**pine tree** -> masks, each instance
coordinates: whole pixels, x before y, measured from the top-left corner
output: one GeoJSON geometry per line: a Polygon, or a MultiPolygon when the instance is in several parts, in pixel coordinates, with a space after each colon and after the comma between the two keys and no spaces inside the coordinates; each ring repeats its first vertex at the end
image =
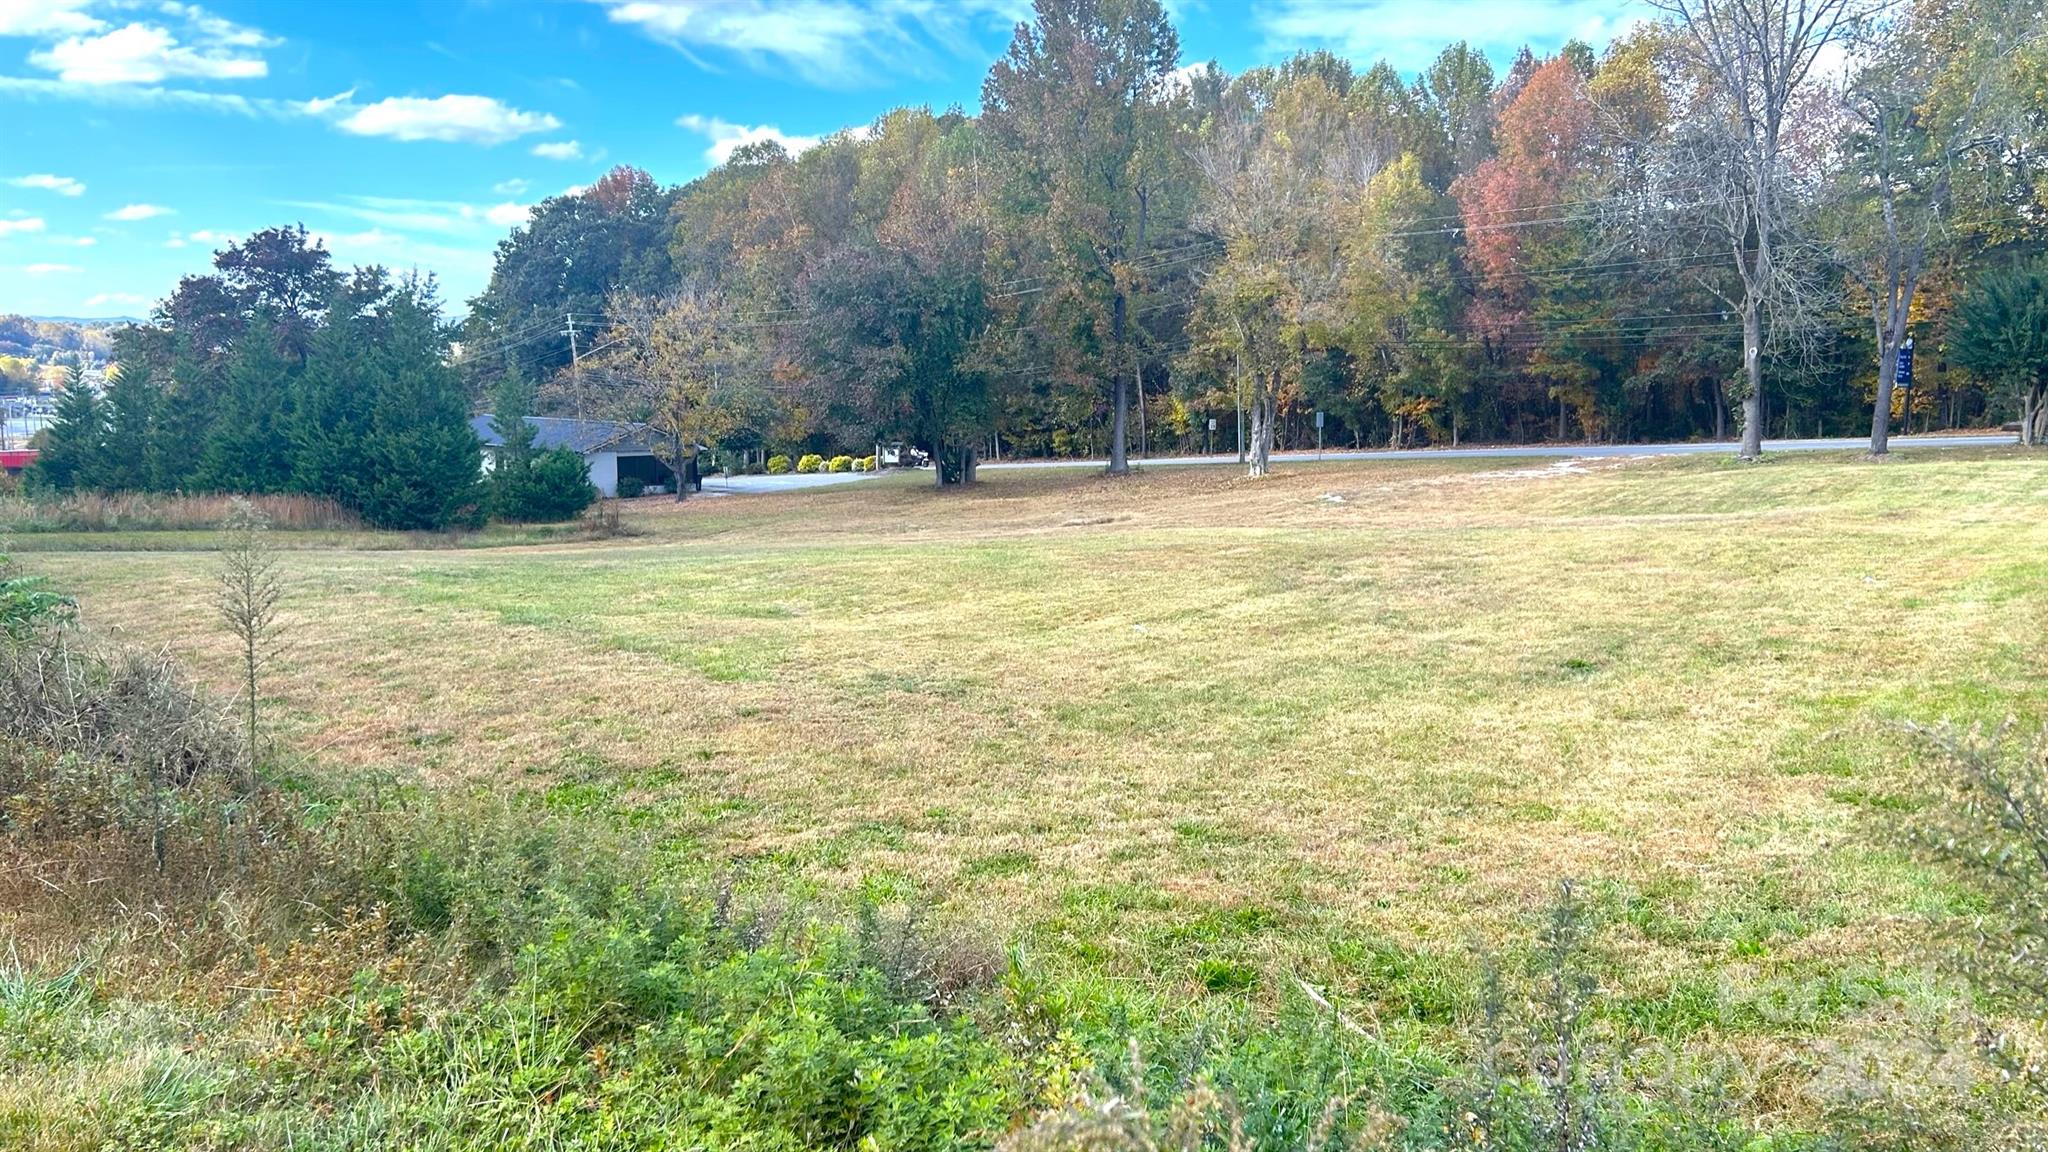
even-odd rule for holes
{"type": "Polygon", "coordinates": [[[136,491],[148,489],[150,482],[149,449],[160,397],[147,365],[139,365],[113,372],[105,398],[107,428],[104,451],[94,486],[111,491],[136,491]]]}
{"type": "Polygon", "coordinates": [[[274,326],[263,316],[246,330],[230,362],[226,391],[203,446],[196,482],[199,487],[217,491],[256,493],[281,491],[292,474],[289,446],[284,434],[288,415],[286,405],[291,369],[272,335],[274,326]]]}
{"type": "Polygon", "coordinates": [[[396,294],[387,309],[388,332],[373,358],[375,379],[368,434],[362,446],[367,473],[360,509],[368,519],[383,528],[435,531],[481,519],[479,443],[467,420],[467,399],[458,374],[444,361],[445,339],[437,324],[437,310],[429,290],[414,284],[396,294]]]}
{"type": "Polygon", "coordinates": [[[218,403],[219,377],[188,336],[178,336],[169,382],[161,389],[158,417],[152,426],[149,453],[149,487],[156,491],[185,491],[194,488],[202,452],[208,441],[218,403]]]}
{"type": "Polygon", "coordinates": [[[372,396],[371,353],[383,337],[377,319],[364,314],[355,296],[344,292],[329,308],[327,323],[312,338],[304,370],[298,378],[286,431],[294,453],[290,487],[297,492],[331,497],[351,507],[361,506],[368,483],[364,445],[369,433],[372,396]]]}
{"type": "Polygon", "coordinates": [[[106,410],[100,399],[84,378],[82,368],[74,362],[67,371],[65,391],[33,470],[32,483],[55,492],[94,488],[96,476],[102,471],[106,451],[107,429],[106,410]]]}
{"type": "Polygon", "coordinates": [[[532,499],[535,428],[527,419],[533,406],[533,388],[515,368],[503,377],[494,391],[492,427],[503,443],[495,452],[489,484],[491,513],[498,518],[516,521],[529,519],[532,499]]]}

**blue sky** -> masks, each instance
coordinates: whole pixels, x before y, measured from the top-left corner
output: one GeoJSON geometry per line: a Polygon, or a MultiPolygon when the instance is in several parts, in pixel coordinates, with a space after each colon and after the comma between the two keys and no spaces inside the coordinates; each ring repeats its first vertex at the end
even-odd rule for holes
{"type": "MultiPolygon", "coordinates": [[[[432,270],[455,311],[486,282],[492,248],[536,200],[588,182],[617,162],[637,164],[667,183],[698,176],[740,142],[773,136],[795,147],[903,104],[977,107],[980,82],[1029,0],[206,0],[0,0],[0,311],[48,315],[141,315],[224,241],[271,224],[305,222],[343,262],[432,270]]],[[[1189,64],[1214,59],[1233,72],[1315,46],[1416,71],[1450,39],[1469,38],[1503,64],[1522,42],[1547,52],[1575,34],[1600,45],[1643,11],[1634,0],[1177,0],[1171,4],[1189,64]]]]}

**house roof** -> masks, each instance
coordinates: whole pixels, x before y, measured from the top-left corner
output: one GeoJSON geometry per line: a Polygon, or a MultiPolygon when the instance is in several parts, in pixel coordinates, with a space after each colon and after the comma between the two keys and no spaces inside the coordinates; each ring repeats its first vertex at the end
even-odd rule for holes
{"type": "MultiPolygon", "coordinates": [[[[652,430],[643,423],[539,417],[527,417],[526,422],[535,429],[534,447],[539,450],[563,447],[584,455],[605,449],[630,452],[648,452],[653,439],[652,430]]],[[[472,417],[469,424],[484,446],[501,447],[503,440],[494,427],[494,418],[490,413],[472,417]]]]}

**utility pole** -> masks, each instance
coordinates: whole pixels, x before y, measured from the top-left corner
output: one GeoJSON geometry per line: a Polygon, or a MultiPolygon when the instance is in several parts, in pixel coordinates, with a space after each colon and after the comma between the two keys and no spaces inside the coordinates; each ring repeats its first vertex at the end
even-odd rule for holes
{"type": "Polygon", "coordinates": [[[1245,422],[1243,387],[1243,359],[1241,351],[1238,358],[1238,370],[1235,383],[1236,421],[1236,444],[1239,465],[1246,463],[1245,422]]]}
{"type": "Polygon", "coordinates": [[[573,313],[565,313],[565,331],[570,343],[572,355],[572,388],[576,397],[576,413],[579,420],[585,418],[584,397],[580,374],[580,358],[577,342],[577,335],[573,313]]]}
{"type": "Polygon", "coordinates": [[[1141,461],[1149,459],[1149,447],[1146,429],[1145,399],[1142,354],[1134,350],[1134,379],[1136,383],[1140,448],[1141,461]]]}

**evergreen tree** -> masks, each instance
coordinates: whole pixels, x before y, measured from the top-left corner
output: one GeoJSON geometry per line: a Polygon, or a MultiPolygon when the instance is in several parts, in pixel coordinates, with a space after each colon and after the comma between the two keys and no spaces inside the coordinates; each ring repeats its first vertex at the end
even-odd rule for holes
{"type": "Polygon", "coordinates": [[[289,447],[285,435],[291,366],[278,348],[268,317],[261,317],[244,332],[229,366],[226,389],[202,449],[197,485],[208,490],[248,493],[281,491],[292,474],[289,447]]]}
{"type": "Polygon", "coordinates": [[[114,372],[104,400],[107,425],[105,448],[94,486],[113,491],[140,491],[150,487],[150,442],[161,399],[146,363],[114,372]]]}
{"type": "Polygon", "coordinates": [[[370,310],[390,292],[380,268],[359,271],[354,281],[327,308],[327,323],[312,337],[304,370],[298,379],[287,429],[294,457],[290,488],[303,493],[329,496],[351,507],[360,506],[368,483],[363,447],[369,433],[373,385],[371,357],[382,336],[381,320],[370,310]]]}
{"type": "Polygon", "coordinates": [[[446,340],[437,323],[437,309],[429,288],[411,284],[397,293],[386,310],[387,332],[373,358],[375,382],[367,437],[362,446],[367,473],[359,510],[380,528],[436,530],[481,519],[479,443],[467,420],[467,405],[461,380],[444,359],[446,340]]]}
{"type": "Polygon", "coordinates": [[[588,464],[582,456],[570,449],[557,447],[539,453],[533,457],[521,519],[538,522],[560,521],[574,518],[599,499],[600,494],[588,477],[588,464]]]}
{"type": "Polygon", "coordinates": [[[2048,260],[1985,275],[1959,303],[1947,350],[1955,362],[1986,381],[2009,388],[2019,401],[2021,443],[2031,446],[2041,443],[2048,420],[2043,398],[2048,398],[2048,260]]]}
{"type": "Polygon", "coordinates": [[[84,379],[82,369],[75,363],[68,368],[64,395],[32,472],[32,481],[36,486],[57,491],[72,491],[93,486],[106,452],[107,423],[105,409],[100,399],[84,379]]]}
{"type": "Polygon", "coordinates": [[[515,521],[528,519],[532,500],[535,428],[527,420],[533,405],[533,389],[515,368],[503,377],[494,391],[492,427],[503,443],[496,449],[489,483],[491,512],[496,517],[515,521]]]}
{"type": "Polygon", "coordinates": [[[218,400],[220,369],[215,368],[193,337],[180,333],[176,340],[170,380],[161,391],[159,415],[152,428],[149,454],[149,488],[158,491],[184,491],[194,488],[203,449],[209,438],[218,400]]]}

